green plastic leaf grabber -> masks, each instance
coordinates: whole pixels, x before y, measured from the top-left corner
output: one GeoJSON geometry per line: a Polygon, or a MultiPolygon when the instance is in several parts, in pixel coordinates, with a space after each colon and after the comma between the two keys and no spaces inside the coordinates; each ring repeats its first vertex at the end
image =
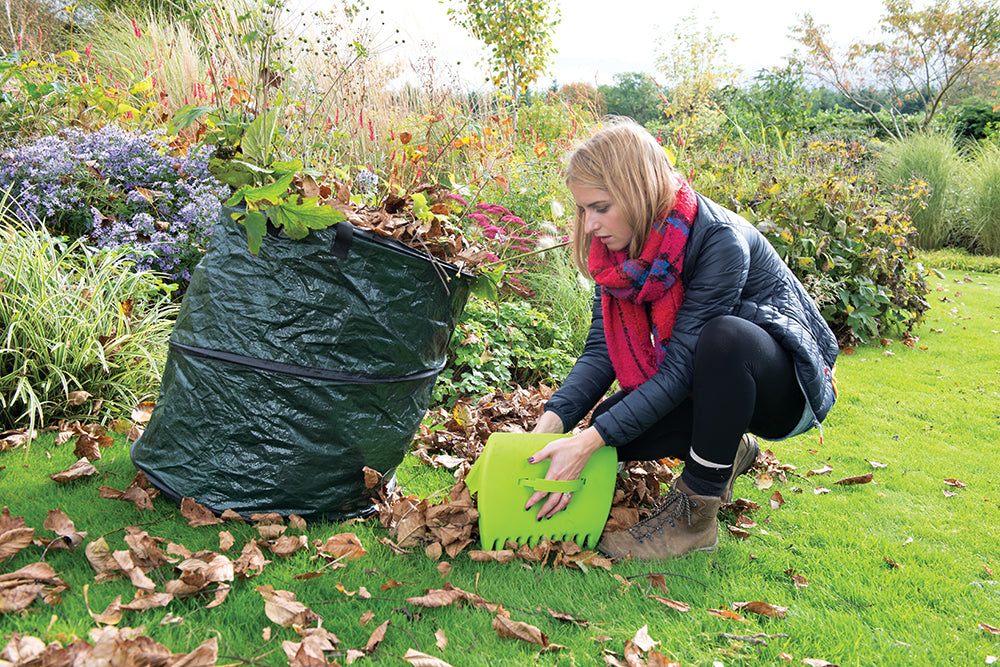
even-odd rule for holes
{"type": "Polygon", "coordinates": [[[617,469],[617,455],[612,447],[603,447],[594,454],[577,480],[544,480],[550,461],[545,460],[535,464],[528,463],[528,458],[552,441],[567,435],[496,432],[490,436],[481,455],[473,465],[465,481],[471,492],[477,494],[481,543],[484,550],[503,549],[508,540],[531,547],[545,538],[564,541],[573,540],[583,548],[594,548],[599,540],[610,511],[617,469]],[[551,518],[540,520],[535,519],[542,502],[525,511],[525,504],[535,491],[574,494],[568,507],[551,518]]]}

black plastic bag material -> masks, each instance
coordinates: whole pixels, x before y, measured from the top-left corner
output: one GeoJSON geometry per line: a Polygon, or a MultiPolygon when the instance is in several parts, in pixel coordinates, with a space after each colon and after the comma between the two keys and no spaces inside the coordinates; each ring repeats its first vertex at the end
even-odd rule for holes
{"type": "Polygon", "coordinates": [[[131,460],[163,494],[176,502],[188,496],[217,513],[229,509],[245,516],[258,511],[339,520],[365,514],[372,509],[372,490],[366,487],[363,469],[370,468],[390,479],[404,457],[428,407],[434,382],[446,363],[448,343],[468,297],[473,276],[396,241],[354,227],[344,221],[299,240],[268,234],[256,258],[249,252],[244,228],[230,218],[234,209],[224,208],[213,233],[210,249],[194,271],[171,337],[159,398],[144,432],[131,448],[131,460]]]}

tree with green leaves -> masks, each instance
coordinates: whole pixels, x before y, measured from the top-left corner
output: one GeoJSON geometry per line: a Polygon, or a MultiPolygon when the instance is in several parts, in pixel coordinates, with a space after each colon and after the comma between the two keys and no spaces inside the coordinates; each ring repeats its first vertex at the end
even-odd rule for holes
{"type": "Polygon", "coordinates": [[[603,96],[607,113],[612,115],[629,117],[644,125],[652,121],[658,120],[663,116],[662,107],[663,103],[654,81],[646,74],[639,72],[616,73],[613,78],[614,85],[601,85],[598,90],[603,96]]]}
{"type": "Polygon", "coordinates": [[[881,39],[877,41],[856,41],[841,53],[831,44],[828,26],[817,24],[809,13],[793,29],[796,39],[807,49],[802,62],[808,72],[839,91],[870,115],[887,132],[900,138],[906,134],[906,124],[901,121],[900,110],[907,101],[918,100],[923,114],[918,127],[925,131],[934,117],[947,103],[967,95],[971,85],[996,85],[1000,62],[1000,8],[994,0],[937,0],[926,9],[914,10],[911,0],[884,0],[885,13],[880,20],[881,39]],[[873,90],[889,92],[890,122],[883,121],[876,112],[883,106],[868,95],[873,90]]]}
{"type": "Polygon", "coordinates": [[[560,21],[560,11],[554,0],[451,0],[453,4],[446,10],[450,19],[468,31],[472,36],[486,44],[490,49],[489,60],[494,85],[510,94],[515,100],[546,71],[550,56],[555,53],[551,32],[560,21]]]}

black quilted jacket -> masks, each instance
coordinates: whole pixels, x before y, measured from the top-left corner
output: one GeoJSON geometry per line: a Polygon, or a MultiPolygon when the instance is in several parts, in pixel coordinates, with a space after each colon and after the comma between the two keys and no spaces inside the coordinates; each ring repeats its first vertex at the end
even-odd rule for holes
{"type": "MultiPolygon", "coordinates": [[[[595,426],[608,445],[617,446],[628,443],[676,407],[691,391],[694,350],[702,328],[709,320],[724,315],[734,315],[759,325],[789,351],[794,361],[798,379],[818,424],[823,420],[836,400],[831,373],[839,350],[836,339],[816,308],[815,303],[765,238],[742,217],[699,195],[698,210],[688,239],[683,272],[684,298],[663,362],[655,374],[596,420],[595,426]]],[[[563,385],[548,402],[545,408],[558,414],[567,430],[576,425],[609,389],[615,377],[605,340],[599,288],[595,292],[593,319],[585,348],[563,385]]]]}

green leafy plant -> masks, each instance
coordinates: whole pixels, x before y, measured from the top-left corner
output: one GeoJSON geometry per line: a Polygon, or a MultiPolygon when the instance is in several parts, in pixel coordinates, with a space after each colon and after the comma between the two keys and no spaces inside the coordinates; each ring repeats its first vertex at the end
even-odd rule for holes
{"type": "Polygon", "coordinates": [[[125,260],[127,247],[99,253],[79,240],[69,243],[49,236],[44,230],[29,228],[0,212],[0,358],[0,429],[27,422],[31,426],[64,417],[80,417],[97,410],[92,417],[105,418],[131,411],[138,401],[155,393],[166,352],[166,344],[177,307],[164,292],[160,278],[149,272],[135,272],[125,260]],[[90,401],[70,401],[72,392],[86,392],[90,401]]]}
{"type": "Polygon", "coordinates": [[[574,352],[565,329],[551,321],[547,314],[536,310],[527,300],[515,299],[495,303],[471,297],[449,346],[449,363],[438,379],[434,392],[434,403],[453,402],[457,397],[474,398],[494,392],[497,387],[533,386],[539,383],[556,383],[566,376],[575,360],[574,352]]]}
{"type": "Polygon", "coordinates": [[[739,212],[762,231],[813,296],[841,343],[848,344],[879,337],[898,327],[908,331],[921,322],[928,307],[923,271],[914,261],[916,234],[905,208],[925,195],[919,188],[901,191],[894,202],[882,202],[876,198],[877,186],[870,149],[858,142],[814,141],[789,153],[757,149],[748,161],[742,151],[719,150],[693,164],[696,189],[739,212]]]}

